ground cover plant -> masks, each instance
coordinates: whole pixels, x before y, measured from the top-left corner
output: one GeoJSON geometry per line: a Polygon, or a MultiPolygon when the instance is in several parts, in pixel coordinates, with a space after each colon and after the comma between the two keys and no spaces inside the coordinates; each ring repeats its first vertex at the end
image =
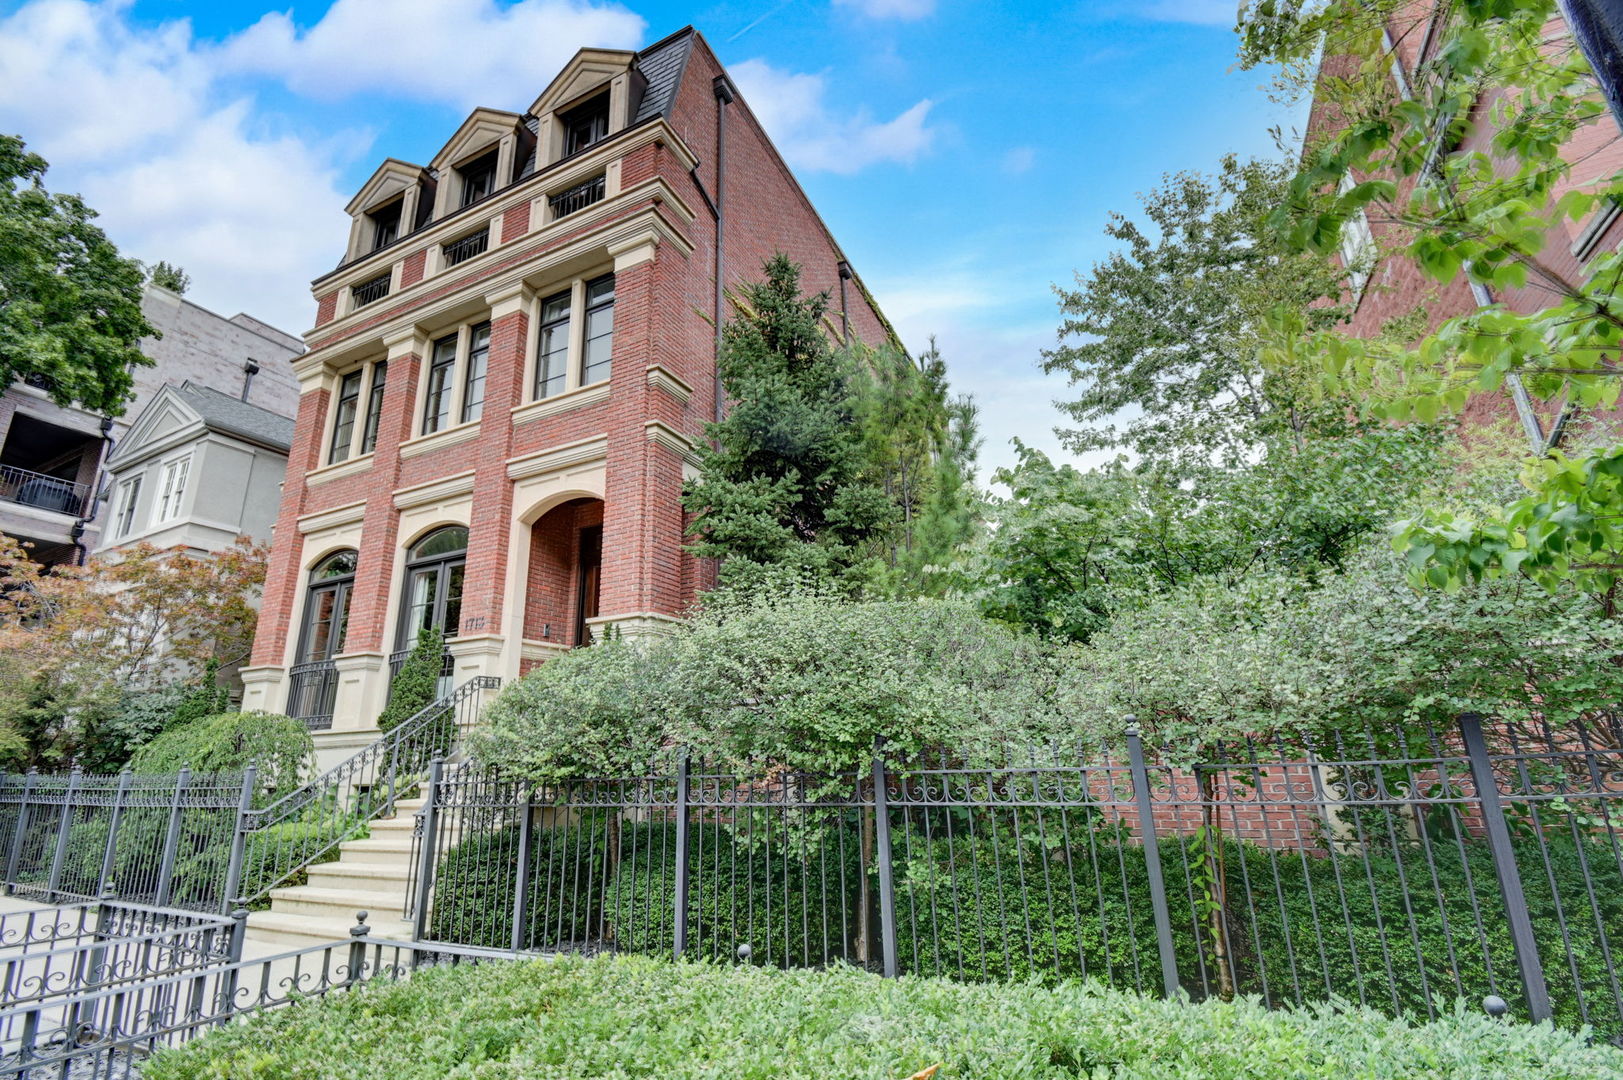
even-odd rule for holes
{"type": "Polygon", "coordinates": [[[1438,1022],[1414,1026],[1350,1006],[1272,1012],[1251,1001],[1189,1005],[1073,983],[1047,989],[1033,984],[967,985],[932,979],[886,980],[846,968],[789,972],[621,957],[489,964],[425,970],[403,983],[385,984],[265,1013],[156,1058],[142,1068],[148,1080],[275,1077],[279,1080],[391,1080],[615,1077],[712,1078],[905,1078],[937,1065],[936,1080],[1066,1077],[1229,1080],[1425,1078],[1579,1080],[1623,1075],[1623,1054],[1566,1032],[1492,1020],[1465,1002],[1438,1022]]]}

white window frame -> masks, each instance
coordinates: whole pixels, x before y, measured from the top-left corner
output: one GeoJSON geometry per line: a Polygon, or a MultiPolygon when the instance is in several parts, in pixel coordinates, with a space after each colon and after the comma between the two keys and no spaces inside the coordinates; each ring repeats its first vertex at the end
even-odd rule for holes
{"type": "Polygon", "coordinates": [[[527,345],[528,360],[524,393],[526,402],[549,400],[592,385],[607,384],[608,378],[589,384],[583,382],[585,366],[585,349],[587,322],[586,285],[603,278],[614,276],[612,267],[581,275],[568,281],[537,292],[531,313],[530,325],[534,327],[527,345]],[[551,395],[541,395],[539,383],[541,358],[542,315],[545,302],[564,292],[569,293],[569,316],[566,347],[564,387],[551,395]]]}
{"type": "MultiPolygon", "coordinates": [[[[488,397],[482,398],[480,419],[463,420],[467,392],[467,382],[474,329],[491,323],[492,319],[488,311],[442,332],[428,336],[428,348],[420,366],[418,392],[416,399],[413,429],[419,438],[465,427],[476,427],[482,422],[484,405],[488,403],[488,397]],[[454,335],[455,341],[454,353],[448,372],[448,409],[444,423],[431,431],[428,427],[428,396],[435,349],[438,343],[454,335]]],[[[488,394],[489,381],[492,371],[487,343],[484,391],[488,394]]]]}
{"type": "MultiPolygon", "coordinates": [[[[1343,225],[1340,241],[1340,252],[1344,267],[1347,271],[1352,302],[1355,309],[1360,301],[1370,278],[1377,248],[1365,210],[1361,209],[1343,225]]],[[[1356,185],[1351,173],[1344,174],[1339,185],[1339,193],[1344,195],[1356,185]]]]}
{"type": "MultiPolygon", "coordinates": [[[[386,357],[378,357],[331,376],[328,413],[325,423],[323,466],[344,464],[373,454],[376,449],[361,451],[371,409],[371,391],[376,367],[387,363],[386,357]],[[357,373],[360,377],[355,416],[346,453],[342,458],[333,458],[333,442],[338,423],[340,408],[340,397],[345,378],[357,373]]],[[[381,411],[382,400],[378,404],[381,411]]]]}
{"type": "Polygon", "coordinates": [[[159,487],[159,498],[154,507],[153,525],[155,525],[179,519],[182,515],[182,505],[186,493],[192,454],[164,461],[159,487]]]}
{"type": "Polygon", "coordinates": [[[139,496],[144,474],[138,474],[119,482],[114,515],[114,538],[122,538],[128,536],[134,530],[136,506],[139,496]]]}

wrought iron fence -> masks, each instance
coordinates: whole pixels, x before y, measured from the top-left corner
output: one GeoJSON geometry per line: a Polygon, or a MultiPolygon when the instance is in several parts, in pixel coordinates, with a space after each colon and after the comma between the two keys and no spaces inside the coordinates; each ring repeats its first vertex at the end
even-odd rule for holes
{"type": "Polygon", "coordinates": [[[328,730],[332,726],[338,682],[336,663],[330,659],[293,665],[289,670],[289,685],[286,710],[288,716],[302,721],[312,731],[328,730]]]}
{"type": "Polygon", "coordinates": [[[387,272],[352,287],[353,307],[358,308],[386,297],[390,293],[391,279],[391,272],[387,272]]]}
{"type": "Polygon", "coordinates": [[[292,791],[267,788],[253,768],[237,773],[206,775],[183,770],[173,775],[38,773],[0,775],[0,842],[4,842],[4,893],[46,902],[109,896],[125,901],[225,913],[238,903],[264,903],[271,889],[293,879],[310,864],[333,855],[341,842],[362,835],[370,821],[393,812],[396,798],[417,788],[432,758],[450,751],[462,731],[476,722],[484,693],[499,687],[500,679],[482,675],[447,693],[347,759],[292,791]]]}
{"type": "Polygon", "coordinates": [[[515,958],[485,950],[389,941],[371,937],[362,911],[349,939],[250,960],[240,958],[245,910],[233,914],[232,955],[222,963],[109,985],[92,986],[45,1001],[25,1001],[0,1008],[0,1079],[35,1080],[45,1077],[112,1077],[137,1075],[141,1063],[162,1049],[179,1045],[238,1018],[272,1008],[350,990],[375,980],[398,981],[425,965],[488,962],[515,958]]]}
{"type": "Polygon", "coordinates": [[[1607,1038],[1623,1041],[1623,996],[1617,964],[1623,931],[1623,728],[1609,722],[1490,728],[1469,716],[1449,731],[1371,731],[1291,744],[1242,742],[1213,747],[1193,764],[1128,732],[1117,744],[1053,749],[989,767],[944,755],[901,761],[878,748],[870,769],[836,776],[715,768],[674,756],[642,775],[534,786],[473,765],[433,766],[418,820],[408,912],[423,939],[501,949],[670,953],[781,965],[857,964],[877,971],[974,979],[1095,977],[1116,986],[1201,999],[1254,993],[1273,1006],[1344,998],[1393,1012],[1433,1017],[1456,997],[1502,996],[1523,1016],[1590,1025],[1607,1038]]]}
{"type": "MultiPolygon", "coordinates": [[[[412,649],[406,649],[391,653],[388,659],[390,678],[390,686],[389,691],[391,698],[393,693],[393,682],[411,654],[412,649]]],[[[454,656],[447,650],[442,657],[440,676],[441,680],[450,678],[454,675],[455,665],[454,656]]]]}
{"type": "Polygon", "coordinates": [[[489,230],[488,225],[486,228],[443,245],[442,250],[444,266],[451,267],[485,252],[488,248],[489,230]]]}
{"type": "Polygon", "coordinates": [[[571,214],[604,199],[606,191],[606,178],[600,175],[549,197],[552,220],[571,214]]]}
{"type": "Polygon", "coordinates": [[[86,504],[90,491],[88,485],[8,465],[0,465],[0,500],[32,506],[74,516],[79,515],[86,504]]]}

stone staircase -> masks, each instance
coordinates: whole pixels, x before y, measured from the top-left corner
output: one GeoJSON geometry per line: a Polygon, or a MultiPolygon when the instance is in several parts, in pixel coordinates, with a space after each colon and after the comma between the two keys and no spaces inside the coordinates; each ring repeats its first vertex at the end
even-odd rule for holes
{"type": "Polygon", "coordinates": [[[408,889],[414,816],[424,803],[421,798],[397,801],[394,817],[372,821],[368,838],[341,842],[338,860],[309,866],[307,884],[271,889],[271,909],[249,915],[247,943],[259,955],[348,939],[358,911],[367,911],[372,936],[409,941],[412,931],[411,922],[402,917],[408,889]]]}

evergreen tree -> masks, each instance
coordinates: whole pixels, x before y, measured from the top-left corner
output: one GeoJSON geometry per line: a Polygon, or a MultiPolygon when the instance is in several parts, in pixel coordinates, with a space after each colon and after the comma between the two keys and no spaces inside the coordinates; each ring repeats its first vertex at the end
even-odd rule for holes
{"type": "Polygon", "coordinates": [[[715,446],[701,448],[700,475],[684,491],[684,507],[696,516],[690,529],[695,554],[724,559],[723,580],[736,581],[771,569],[858,585],[881,553],[899,516],[897,504],[866,472],[868,453],[853,407],[850,368],[831,345],[823,326],[828,294],[801,294],[799,267],[780,253],[764,264],[765,280],[744,285],[733,299],[735,314],[724,328],[718,369],[730,407],[724,420],[707,428],[715,446]]]}
{"type": "Polygon", "coordinates": [[[182,267],[161,260],[148,269],[149,280],[156,285],[182,295],[189,289],[191,279],[182,267]]]}
{"type": "Polygon", "coordinates": [[[392,682],[389,702],[378,718],[378,728],[387,733],[414,716],[438,698],[438,683],[443,666],[444,640],[442,632],[438,628],[425,627],[420,630],[415,645],[392,682]]]}

